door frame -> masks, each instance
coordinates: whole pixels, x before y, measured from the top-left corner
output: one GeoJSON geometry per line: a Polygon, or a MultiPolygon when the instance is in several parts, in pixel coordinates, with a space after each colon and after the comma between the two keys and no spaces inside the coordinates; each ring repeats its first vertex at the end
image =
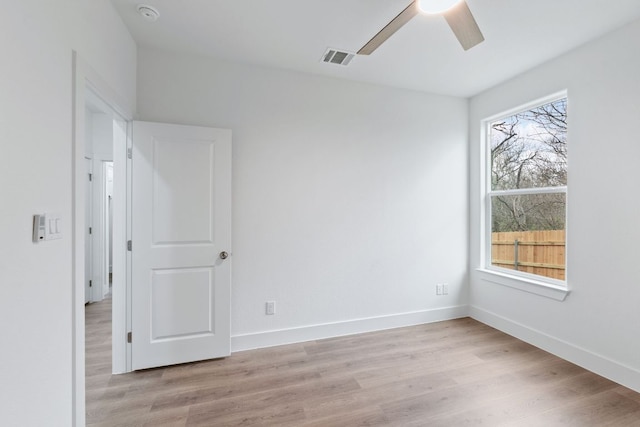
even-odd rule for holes
{"type": "Polygon", "coordinates": [[[109,292],[112,269],[112,252],[113,248],[112,235],[113,226],[112,222],[113,218],[113,213],[112,209],[113,205],[112,200],[113,196],[108,192],[109,184],[109,169],[111,169],[111,193],[113,193],[113,160],[101,162],[102,172],[102,179],[100,184],[102,188],[102,192],[103,214],[104,218],[102,226],[102,231],[104,238],[103,245],[103,263],[104,267],[103,274],[103,285],[102,294],[105,295],[109,292]]]}
{"type": "Polygon", "coordinates": [[[85,266],[84,262],[85,210],[86,205],[84,175],[85,163],[85,101],[88,90],[92,92],[109,107],[122,130],[122,134],[119,138],[114,137],[114,212],[113,257],[114,285],[119,274],[122,286],[113,286],[112,373],[119,373],[131,371],[130,347],[124,338],[130,325],[130,309],[128,305],[130,290],[130,253],[126,251],[126,241],[130,235],[130,193],[127,182],[131,166],[127,159],[127,151],[130,147],[132,111],[127,108],[127,104],[77,52],[72,51],[72,139],[71,143],[72,163],[72,299],[72,409],[73,426],[81,427],[86,424],[85,407],[85,337],[84,294],[85,266]]]}
{"type": "MultiPolygon", "coordinates": [[[[85,277],[84,294],[85,304],[93,302],[93,295],[92,288],[90,284],[93,270],[93,242],[90,236],[90,233],[86,233],[87,225],[85,221],[85,243],[84,249],[85,253],[85,277]]],[[[92,159],[85,157],[85,165],[84,176],[85,190],[84,192],[85,198],[92,199],[93,189],[91,182],[87,176],[87,174],[92,174],[93,163],[92,159]]],[[[84,219],[90,223],[92,222],[92,210],[93,204],[89,202],[85,204],[85,215],[84,219]]]]}
{"type": "MultiPolygon", "coordinates": [[[[93,282],[92,286],[89,290],[89,303],[101,302],[106,294],[104,289],[105,283],[108,289],[108,266],[105,262],[105,257],[107,249],[106,222],[105,214],[106,208],[106,190],[105,161],[100,159],[84,157],[90,162],[89,173],[92,178],[89,181],[89,191],[84,193],[88,197],[85,207],[88,210],[90,223],[85,225],[85,235],[88,229],[92,229],[89,240],[91,245],[88,251],[85,245],[85,266],[90,268],[89,277],[93,282]]],[[[85,301],[88,297],[85,293],[85,301]]],[[[85,285],[85,292],[87,288],[85,285]]]]}
{"type": "Polygon", "coordinates": [[[107,164],[113,164],[113,157],[114,139],[116,135],[114,131],[114,119],[119,119],[119,115],[90,88],[85,88],[85,113],[84,125],[89,127],[89,131],[85,138],[85,158],[89,162],[87,166],[89,177],[85,182],[89,187],[85,195],[87,199],[86,207],[89,223],[85,225],[85,233],[88,229],[87,241],[91,248],[85,247],[86,260],[85,265],[90,271],[85,273],[92,282],[92,287],[87,291],[87,284],[85,288],[85,299],[92,303],[102,301],[109,290],[109,226],[108,228],[110,202],[107,198],[107,164]],[[99,129],[99,134],[95,133],[94,129],[99,129]]]}

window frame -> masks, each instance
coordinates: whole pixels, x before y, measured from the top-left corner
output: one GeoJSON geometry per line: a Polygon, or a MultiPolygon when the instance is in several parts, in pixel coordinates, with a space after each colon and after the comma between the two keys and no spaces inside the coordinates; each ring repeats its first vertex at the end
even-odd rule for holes
{"type": "Polygon", "coordinates": [[[481,122],[481,142],[482,146],[480,159],[481,191],[481,234],[480,265],[477,269],[481,278],[488,282],[494,283],[547,297],[561,301],[565,299],[569,292],[568,249],[568,200],[569,194],[568,185],[555,187],[542,187],[502,190],[491,190],[491,184],[492,172],[490,138],[491,124],[497,121],[562,99],[566,99],[568,111],[569,107],[568,91],[564,90],[535,100],[484,119],[481,122]],[[526,195],[529,194],[564,194],[567,202],[565,206],[565,281],[525,272],[513,270],[492,265],[492,247],[491,243],[492,225],[492,197],[502,195],[526,195]]]}

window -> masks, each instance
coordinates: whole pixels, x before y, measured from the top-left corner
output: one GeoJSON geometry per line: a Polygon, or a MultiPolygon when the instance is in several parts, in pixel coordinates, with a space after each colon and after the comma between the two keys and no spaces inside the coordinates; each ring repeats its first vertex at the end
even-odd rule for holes
{"type": "Polygon", "coordinates": [[[485,122],[487,149],[486,209],[487,215],[485,257],[487,269],[557,285],[564,285],[566,278],[566,231],[567,161],[567,97],[549,99],[542,103],[499,118],[485,122]]]}

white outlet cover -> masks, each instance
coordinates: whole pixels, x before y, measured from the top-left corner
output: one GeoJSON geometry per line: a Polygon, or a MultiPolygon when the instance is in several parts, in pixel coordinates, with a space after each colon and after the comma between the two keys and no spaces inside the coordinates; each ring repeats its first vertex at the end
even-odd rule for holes
{"type": "Polygon", "coordinates": [[[275,313],[275,301],[270,301],[266,302],[266,312],[265,310],[266,315],[274,315],[275,313]]]}

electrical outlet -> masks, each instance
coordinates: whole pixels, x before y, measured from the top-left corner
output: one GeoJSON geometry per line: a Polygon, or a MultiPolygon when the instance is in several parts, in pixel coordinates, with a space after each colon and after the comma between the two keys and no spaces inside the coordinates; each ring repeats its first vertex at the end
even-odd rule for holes
{"type": "Polygon", "coordinates": [[[267,301],[266,304],[266,315],[275,315],[275,301],[267,301]]]}
{"type": "Polygon", "coordinates": [[[436,287],[436,295],[443,295],[443,285],[441,284],[437,284],[436,287]]]}
{"type": "Polygon", "coordinates": [[[445,284],[442,284],[442,295],[448,295],[449,291],[449,285],[447,283],[443,283],[445,284]]]}

